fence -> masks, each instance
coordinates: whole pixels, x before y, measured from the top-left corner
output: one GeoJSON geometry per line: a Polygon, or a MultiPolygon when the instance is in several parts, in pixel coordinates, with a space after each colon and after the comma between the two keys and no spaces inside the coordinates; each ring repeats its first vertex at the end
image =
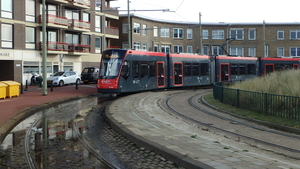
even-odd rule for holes
{"type": "Polygon", "coordinates": [[[300,120],[300,97],[287,96],[264,93],[235,89],[227,87],[234,83],[232,82],[225,83],[221,82],[216,82],[213,87],[213,94],[214,98],[225,104],[244,109],[259,113],[276,117],[289,119],[294,120],[300,120]]]}

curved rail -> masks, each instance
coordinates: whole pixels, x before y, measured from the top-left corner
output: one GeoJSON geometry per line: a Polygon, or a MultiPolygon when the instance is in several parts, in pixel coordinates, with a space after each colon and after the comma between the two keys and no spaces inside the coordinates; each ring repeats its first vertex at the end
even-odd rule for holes
{"type": "MultiPolygon", "coordinates": [[[[295,149],[283,146],[268,142],[255,138],[241,134],[236,133],[217,127],[213,126],[210,124],[205,123],[188,116],[184,115],[184,113],[178,111],[172,108],[169,103],[172,97],[170,95],[170,97],[166,99],[166,104],[167,108],[176,114],[195,123],[208,127],[212,128],[216,130],[243,138],[251,140],[256,142],[259,143],[274,147],[275,147],[286,150],[296,153],[300,153],[300,150],[295,149]]],[[[226,120],[233,124],[237,124],[237,123],[246,127],[250,127],[255,129],[258,130],[269,132],[274,133],[272,134],[284,135],[284,136],[296,139],[299,139],[300,142],[300,137],[287,134],[285,134],[278,132],[264,129],[249,125],[249,124],[238,122],[229,118],[224,117],[208,111],[201,108],[195,104],[192,100],[196,97],[198,96],[199,98],[199,94],[196,94],[188,99],[188,103],[194,108],[202,112],[215,117],[219,118],[223,120],[226,120]]]]}

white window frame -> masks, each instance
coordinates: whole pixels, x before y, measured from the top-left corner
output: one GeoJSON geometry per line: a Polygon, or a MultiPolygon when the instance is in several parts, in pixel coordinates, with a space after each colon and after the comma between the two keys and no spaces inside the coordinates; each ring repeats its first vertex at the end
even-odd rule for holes
{"type": "Polygon", "coordinates": [[[203,51],[202,49],[203,54],[208,55],[209,53],[209,47],[207,46],[203,46],[203,51]]]}
{"type": "Polygon", "coordinates": [[[300,57],[300,47],[290,47],[290,56],[293,57],[300,57]],[[294,49],[295,50],[295,54],[292,54],[292,50],[294,49]],[[299,51],[299,52],[298,53],[298,51],[299,51]]]}
{"type": "Polygon", "coordinates": [[[136,50],[140,50],[141,47],[140,42],[134,42],[134,49],[136,50]]]}
{"type": "Polygon", "coordinates": [[[212,55],[223,55],[224,52],[222,47],[220,46],[212,46],[212,55]]]}
{"type": "Polygon", "coordinates": [[[142,49],[145,51],[147,51],[147,43],[143,43],[142,45],[142,49]]]}
{"type": "Polygon", "coordinates": [[[212,30],[212,39],[224,39],[224,30],[212,30]]]}
{"type": "Polygon", "coordinates": [[[161,45],[161,52],[166,53],[170,53],[170,45],[161,45]]]}
{"type": "Polygon", "coordinates": [[[256,29],[254,28],[249,28],[248,33],[248,39],[251,40],[256,40],[256,29]]]}
{"type": "Polygon", "coordinates": [[[187,39],[193,39],[193,29],[187,29],[187,39]]]}
{"type": "Polygon", "coordinates": [[[241,47],[230,47],[230,55],[244,56],[244,49],[241,47]]]}
{"type": "Polygon", "coordinates": [[[146,36],[147,34],[147,27],[144,23],[142,26],[142,34],[146,36]]]}
{"type": "Polygon", "coordinates": [[[296,30],[290,30],[290,39],[295,39],[300,39],[300,29],[296,30]],[[295,37],[293,38],[292,35],[293,34],[295,34],[295,37]]]}
{"type": "Polygon", "coordinates": [[[231,29],[230,30],[230,38],[231,38],[235,40],[244,40],[244,28],[233,28],[231,29]]]}
{"type": "Polygon", "coordinates": [[[248,50],[248,56],[252,57],[256,57],[256,48],[254,47],[249,47],[248,50]]]}
{"type": "Polygon", "coordinates": [[[277,47],[277,57],[284,57],[284,47],[277,47]]]}
{"type": "Polygon", "coordinates": [[[279,40],[283,40],[284,38],[284,30],[277,30],[277,39],[279,40]]]}
{"type": "Polygon", "coordinates": [[[158,37],[158,28],[159,27],[155,26],[153,28],[153,35],[154,37],[158,37]]]}
{"type": "Polygon", "coordinates": [[[140,34],[140,32],[141,24],[139,23],[134,23],[133,33],[136,34],[140,34]]]}
{"type": "Polygon", "coordinates": [[[181,45],[174,45],[173,48],[173,52],[176,53],[183,53],[183,46],[181,45]]]}
{"type": "Polygon", "coordinates": [[[202,39],[209,39],[209,31],[205,29],[203,30],[202,31],[202,39]]]}
{"type": "Polygon", "coordinates": [[[187,53],[193,53],[193,46],[189,45],[187,47],[187,53]]]}
{"type": "Polygon", "coordinates": [[[102,43],[102,37],[98,36],[96,37],[95,38],[95,53],[101,53],[102,43]],[[98,39],[100,40],[97,40],[98,39]]]}
{"type": "Polygon", "coordinates": [[[161,27],[160,36],[165,38],[169,38],[170,36],[170,29],[169,28],[161,27]]]}
{"type": "Polygon", "coordinates": [[[184,29],[182,28],[173,28],[173,38],[176,39],[183,39],[184,37],[184,29]]]}

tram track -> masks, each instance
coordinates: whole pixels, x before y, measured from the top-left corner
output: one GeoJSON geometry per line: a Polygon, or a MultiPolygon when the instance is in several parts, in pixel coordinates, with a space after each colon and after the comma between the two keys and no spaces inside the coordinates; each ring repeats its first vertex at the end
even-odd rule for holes
{"type": "Polygon", "coordinates": [[[255,147],[258,147],[267,151],[299,160],[300,154],[300,147],[290,145],[286,142],[296,143],[300,141],[299,135],[293,134],[288,133],[266,128],[266,127],[247,121],[247,120],[238,118],[225,113],[217,111],[211,108],[204,105],[201,101],[202,97],[209,91],[205,90],[204,91],[196,94],[190,94],[183,99],[183,104],[175,101],[179,98],[183,98],[182,93],[172,95],[165,99],[165,105],[172,113],[185,119],[199,126],[203,126],[207,129],[218,133],[224,135],[224,137],[232,138],[236,142],[243,142],[255,147]],[[183,109],[181,105],[188,105],[195,110],[188,109],[192,113],[187,113],[187,108],[183,109]],[[267,137],[274,137],[274,140],[266,138],[267,137]],[[278,138],[283,138],[284,140],[276,139],[278,138]],[[262,138],[259,136],[264,136],[262,135],[267,135],[262,138]],[[261,133],[263,134],[256,134],[261,133]]]}

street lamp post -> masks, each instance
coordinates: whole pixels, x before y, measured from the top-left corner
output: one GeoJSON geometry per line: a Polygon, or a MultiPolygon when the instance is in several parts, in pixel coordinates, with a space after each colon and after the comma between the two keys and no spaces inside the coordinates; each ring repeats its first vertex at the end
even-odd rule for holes
{"type": "Polygon", "coordinates": [[[43,83],[42,87],[43,91],[43,95],[46,96],[47,94],[47,67],[46,63],[47,57],[47,52],[46,35],[46,15],[45,10],[46,12],[45,4],[45,0],[42,0],[42,38],[43,36],[42,41],[42,69],[43,75],[42,73],[43,79],[43,83]]]}

